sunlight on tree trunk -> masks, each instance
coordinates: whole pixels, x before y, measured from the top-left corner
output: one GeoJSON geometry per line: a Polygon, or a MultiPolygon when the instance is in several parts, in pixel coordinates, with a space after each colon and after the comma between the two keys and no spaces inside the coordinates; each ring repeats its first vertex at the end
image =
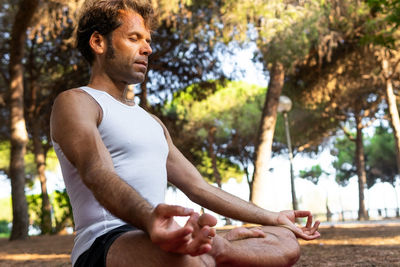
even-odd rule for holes
{"type": "Polygon", "coordinates": [[[209,127],[207,140],[208,144],[208,149],[209,155],[211,159],[213,172],[214,177],[218,187],[221,188],[222,188],[222,180],[219,170],[218,172],[217,161],[217,157],[214,149],[215,137],[216,130],[217,130],[215,126],[209,127]]]}
{"type": "Polygon", "coordinates": [[[397,165],[399,169],[399,175],[400,173],[400,122],[398,110],[396,101],[396,97],[393,91],[393,85],[392,80],[388,74],[389,74],[389,63],[387,59],[384,59],[382,62],[383,71],[386,79],[386,91],[385,89],[387,103],[388,105],[390,120],[392,127],[396,145],[397,165]]]}
{"type": "Polygon", "coordinates": [[[368,214],[365,208],[365,202],[364,191],[366,187],[366,179],[365,162],[364,149],[362,128],[363,130],[362,120],[361,116],[355,113],[356,125],[357,129],[356,142],[356,155],[355,155],[357,170],[359,190],[359,205],[358,220],[368,220],[368,214]]]}
{"type": "Polygon", "coordinates": [[[19,9],[16,15],[12,29],[11,36],[10,62],[9,66],[10,78],[10,97],[11,145],[10,174],[12,190],[13,225],[10,240],[26,239],[28,236],[28,228],[29,224],[26,199],[24,190],[25,186],[25,178],[24,157],[26,150],[26,146],[28,139],[24,117],[24,111],[23,98],[24,94],[23,75],[23,66],[22,61],[24,52],[26,37],[26,32],[32,17],[39,3],[39,0],[21,0],[19,3],[19,9]]]}
{"type": "Polygon", "coordinates": [[[284,83],[284,67],[280,62],[276,62],[272,67],[270,74],[270,80],[266,97],[265,103],[262,114],[258,137],[258,144],[256,148],[255,165],[254,175],[252,189],[252,196],[251,201],[256,204],[262,206],[264,191],[266,186],[271,186],[267,184],[269,164],[271,157],[271,151],[275,127],[276,122],[277,110],[279,99],[284,83]]]}
{"type": "Polygon", "coordinates": [[[41,230],[41,234],[48,234],[52,232],[51,207],[51,206],[47,190],[47,179],[45,174],[46,164],[45,165],[46,160],[46,156],[41,141],[40,142],[39,129],[40,125],[38,121],[35,121],[33,127],[33,133],[32,140],[33,138],[35,160],[38,174],[41,186],[42,203],[41,212],[41,221],[40,226],[41,230]]]}
{"type": "Polygon", "coordinates": [[[247,181],[247,182],[249,189],[249,201],[251,201],[253,193],[253,192],[252,188],[253,190],[252,184],[253,186],[253,180],[251,178],[253,177],[251,177],[247,166],[245,167],[244,168],[245,173],[247,181]]]}

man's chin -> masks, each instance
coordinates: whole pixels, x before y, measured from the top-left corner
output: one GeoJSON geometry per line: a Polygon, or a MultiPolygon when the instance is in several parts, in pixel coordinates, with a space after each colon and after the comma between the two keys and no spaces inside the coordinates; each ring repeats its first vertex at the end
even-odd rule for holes
{"type": "Polygon", "coordinates": [[[132,75],[131,79],[128,80],[127,83],[129,85],[139,84],[143,82],[144,82],[145,78],[145,74],[143,73],[140,74],[136,73],[133,75],[132,75]]]}

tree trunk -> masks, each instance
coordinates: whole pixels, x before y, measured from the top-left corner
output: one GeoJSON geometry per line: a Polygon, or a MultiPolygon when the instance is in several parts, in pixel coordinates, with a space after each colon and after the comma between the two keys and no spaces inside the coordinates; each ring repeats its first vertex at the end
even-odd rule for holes
{"type": "Polygon", "coordinates": [[[386,78],[386,91],[385,89],[387,103],[388,105],[390,121],[392,126],[395,141],[396,147],[396,158],[397,162],[398,174],[400,174],[400,120],[398,111],[397,107],[396,98],[393,91],[393,85],[392,80],[389,75],[386,75],[387,74],[389,73],[389,64],[388,60],[384,59],[382,64],[384,73],[385,73],[386,78]]]}
{"type": "Polygon", "coordinates": [[[357,129],[356,144],[356,154],[355,156],[359,188],[359,203],[358,220],[368,220],[368,214],[365,208],[364,194],[364,190],[366,185],[366,181],[365,160],[364,154],[363,135],[362,131],[363,127],[362,122],[362,117],[356,113],[356,125],[357,129]]]}
{"type": "Polygon", "coordinates": [[[391,184],[393,188],[396,199],[396,218],[399,218],[400,217],[400,213],[399,202],[398,196],[395,184],[394,182],[393,184],[391,184]]]}
{"type": "Polygon", "coordinates": [[[25,111],[28,122],[27,122],[30,129],[33,142],[33,150],[37,171],[41,185],[41,194],[42,204],[40,218],[40,224],[41,234],[48,234],[52,233],[51,206],[47,190],[47,179],[45,174],[47,149],[44,149],[41,139],[41,116],[40,112],[42,103],[38,104],[38,98],[40,89],[37,85],[38,75],[35,75],[34,44],[32,45],[27,66],[29,75],[28,81],[29,85],[25,90],[26,91],[30,90],[31,105],[25,111]]]}
{"type": "Polygon", "coordinates": [[[217,163],[217,159],[213,145],[215,142],[215,137],[216,127],[213,126],[209,128],[207,142],[208,140],[208,149],[209,155],[211,159],[213,171],[213,174],[215,178],[217,184],[219,188],[222,188],[222,179],[219,171],[218,170],[217,163]]]}
{"type": "Polygon", "coordinates": [[[46,158],[46,154],[43,148],[42,144],[40,140],[40,125],[39,121],[35,121],[32,126],[34,151],[35,159],[36,164],[40,182],[41,184],[41,196],[42,200],[41,215],[41,222],[40,226],[41,230],[41,234],[48,234],[52,233],[51,207],[51,206],[47,190],[47,179],[45,173],[46,163],[45,165],[46,158]]]}
{"type": "Polygon", "coordinates": [[[264,106],[258,135],[255,159],[255,167],[253,180],[251,201],[258,205],[262,205],[264,187],[269,185],[266,183],[269,167],[269,162],[271,158],[271,152],[275,127],[276,122],[277,108],[279,103],[279,99],[284,83],[284,67],[280,62],[276,62],[272,67],[270,74],[270,80],[264,106]]]}
{"type": "Polygon", "coordinates": [[[246,173],[246,178],[248,183],[249,189],[249,201],[251,201],[253,193],[252,188],[253,190],[252,186],[253,182],[250,177],[249,171],[247,165],[245,168],[244,166],[245,175],[246,173]]]}
{"type": "Polygon", "coordinates": [[[291,140],[289,127],[288,116],[287,112],[283,112],[284,119],[285,123],[285,129],[287,141],[288,150],[289,154],[290,168],[290,176],[291,188],[292,202],[292,206],[293,210],[297,210],[298,208],[298,206],[296,194],[295,183],[294,179],[295,179],[294,175],[293,162],[293,156],[291,140]]]}
{"type": "Polygon", "coordinates": [[[26,199],[24,190],[25,186],[25,179],[24,156],[28,139],[24,117],[24,111],[23,98],[24,94],[23,79],[23,67],[22,60],[24,55],[24,51],[26,38],[26,32],[32,17],[38,5],[39,0],[21,0],[19,4],[19,8],[15,18],[11,33],[10,58],[9,68],[10,76],[10,106],[11,138],[10,179],[11,177],[12,195],[13,225],[10,240],[22,240],[28,238],[28,228],[29,224],[26,199]]]}

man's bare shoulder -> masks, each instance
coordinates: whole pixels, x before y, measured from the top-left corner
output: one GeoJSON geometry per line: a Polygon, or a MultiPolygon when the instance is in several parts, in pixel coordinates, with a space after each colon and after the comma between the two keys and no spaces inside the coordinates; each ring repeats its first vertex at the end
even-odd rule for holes
{"type": "Polygon", "coordinates": [[[81,100],[86,101],[90,101],[90,97],[91,98],[86,92],[79,88],[71,88],[61,93],[57,96],[55,100],[54,105],[60,105],[60,103],[69,102],[73,102],[81,100]]]}
{"type": "Polygon", "coordinates": [[[62,115],[66,112],[67,114],[72,113],[82,113],[83,116],[93,114],[100,115],[99,111],[100,111],[99,105],[97,103],[88,93],[79,88],[72,88],[61,93],[57,96],[54,102],[53,107],[52,113],[58,114],[60,111],[62,115]]]}
{"type": "Polygon", "coordinates": [[[101,110],[94,99],[84,91],[78,88],[73,88],[60,93],[54,101],[50,122],[53,139],[57,139],[58,135],[64,135],[64,131],[68,131],[76,127],[82,127],[82,124],[97,126],[99,120],[101,120],[101,110]]]}

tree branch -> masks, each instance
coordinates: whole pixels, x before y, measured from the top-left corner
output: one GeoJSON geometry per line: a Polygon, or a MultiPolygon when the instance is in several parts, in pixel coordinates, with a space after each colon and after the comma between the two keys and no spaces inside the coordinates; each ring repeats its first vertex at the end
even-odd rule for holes
{"type": "Polygon", "coordinates": [[[344,133],[349,139],[351,141],[355,142],[356,140],[357,139],[353,136],[352,135],[350,131],[344,126],[340,124],[340,128],[342,129],[344,133]]]}

